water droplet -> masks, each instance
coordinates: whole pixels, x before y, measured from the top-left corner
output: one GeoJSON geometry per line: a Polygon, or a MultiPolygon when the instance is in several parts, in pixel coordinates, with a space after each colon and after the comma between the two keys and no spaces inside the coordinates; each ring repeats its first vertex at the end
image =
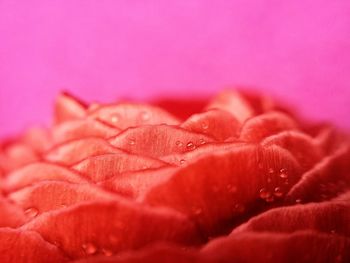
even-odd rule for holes
{"type": "Polygon", "coordinates": [[[288,178],[287,169],[283,168],[279,170],[281,171],[280,172],[279,176],[284,179],[287,179],[288,178]]]}
{"type": "Polygon", "coordinates": [[[185,164],[186,160],[182,159],[181,158],[180,163],[181,165],[185,164]]]}
{"type": "Polygon", "coordinates": [[[273,168],[269,168],[268,171],[269,174],[273,174],[275,172],[273,168]]]}
{"type": "Polygon", "coordinates": [[[128,140],[128,144],[131,145],[135,145],[135,139],[133,138],[129,138],[128,140]]]}
{"type": "Polygon", "coordinates": [[[111,117],[112,124],[113,123],[118,123],[120,119],[120,118],[119,114],[113,114],[111,117]]]}
{"type": "Polygon", "coordinates": [[[261,190],[260,188],[259,194],[262,199],[265,199],[271,196],[271,194],[266,188],[262,188],[261,190]]]}
{"type": "Polygon", "coordinates": [[[91,243],[86,243],[82,245],[82,247],[87,255],[92,255],[96,253],[97,251],[97,249],[95,245],[91,243]]]}
{"type": "Polygon", "coordinates": [[[276,187],[274,190],[274,195],[277,197],[282,197],[283,196],[283,192],[281,188],[280,187],[276,187]]]}
{"type": "Polygon", "coordinates": [[[34,208],[29,208],[25,210],[25,215],[31,218],[32,218],[36,217],[39,213],[38,209],[34,208]]]}
{"type": "Polygon", "coordinates": [[[175,143],[178,147],[182,147],[183,145],[184,144],[180,141],[176,141],[176,143],[175,143]]]}
{"type": "Polygon", "coordinates": [[[102,253],[106,256],[109,257],[113,255],[113,252],[111,250],[107,249],[102,249],[102,253]]]}
{"type": "Polygon", "coordinates": [[[203,121],[201,124],[201,126],[203,130],[207,130],[209,127],[209,123],[207,121],[203,121]]]}
{"type": "Polygon", "coordinates": [[[143,121],[148,121],[150,118],[150,114],[147,112],[146,111],[142,111],[140,114],[142,122],[143,121]]]}
{"type": "Polygon", "coordinates": [[[268,177],[267,180],[268,183],[271,183],[272,181],[271,177],[268,177]]]}
{"type": "Polygon", "coordinates": [[[206,143],[204,139],[200,139],[199,142],[201,145],[205,144],[206,143]]]}
{"type": "Polygon", "coordinates": [[[192,150],[195,149],[195,146],[193,142],[188,142],[186,146],[186,147],[188,150],[192,150]]]}
{"type": "Polygon", "coordinates": [[[109,240],[112,244],[116,244],[119,243],[120,240],[117,236],[113,235],[109,235],[108,240],[109,238],[109,240]]]}

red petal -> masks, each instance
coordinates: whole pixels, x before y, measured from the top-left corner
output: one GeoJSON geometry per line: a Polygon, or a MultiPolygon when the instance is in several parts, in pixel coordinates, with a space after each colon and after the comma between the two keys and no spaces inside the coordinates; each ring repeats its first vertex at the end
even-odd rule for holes
{"type": "Polygon", "coordinates": [[[68,261],[57,248],[51,244],[47,242],[37,233],[32,231],[28,231],[18,230],[7,228],[0,228],[0,257],[2,263],[28,263],[26,262],[45,263],[49,262],[56,263],[54,262],[60,263],[68,261]]]}
{"type": "Polygon", "coordinates": [[[303,175],[301,179],[290,191],[287,196],[289,202],[295,203],[296,201],[301,202],[320,201],[334,197],[346,189],[349,189],[350,185],[350,169],[349,165],[350,159],[350,147],[347,145],[343,145],[333,154],[325,158],[314,167],[303,175]]]}
{"type": "Polygon", "coordinates": [[[17,227],[21,225],[26,221],[26,217],[24,214],[23,210],[8,201],[4,198],[0,196],[0,209],[1,213],[0,220],[0,227],[17,227]]]}
{"type": "Polygon", "coordinates": [[[80,202],[96,200],[112,200],[115,195],[109,192],[107,192],[93,185],[87,184],[72,184],[64,182],[51,181],[47,182],[40,182],[12,193],[7,197],[29,213],[34,217],[41,213],[70,206],[80,202]]]}
{"type": "Polygon", "coordinates": [[[55,122],[57,123],[61,123],[70,120],[78,119],[84,117],[86,114],[86,105],[80,101],[78,99],[67,93],[61,93],[58,97],[56,101],[55,110],[55,122]]]}
{"type": "Polygon", "coordinates": [[[87,158],[88,157],[100,155],[110,153],[119,153],[122,151],[111,146],[108,142],[103,139],[97,138],[85,138],[83,139],[79,139],[67,142],[57,146],[50,150],[45,156],[47,161],[51,161],[57,163],[68,165],[72,165],[87,158]]]}
{"type": "Polygon", "coordinates": [[[130,128],[115,137],[110,139],[110,143],[114,146],[132,153],[148,156],[156,158],[170,154],[181,153],[194,150],[197,147],[208,142],[213,142],[213,139],[201,134],[188,131],[174,126],[162,125],[156,125],[152,126],[142,126],[134,128],[130,128]]]}
{"type": "Polygon", "coordinates": [[[133,127],[141,125],[147,125],[164,124],[175,125],[180,122],[173,116],[167,112],[157,107],[148,105],[139,104],[123,103],[115,105],[101,106],[88,114],[92,117],[101,120],[113,126],[117,127],[121,129],[125,129],[129,127],[133,127]]]}
{"type": "Polygon", "coordinates": [[[116,253],[123,250],[136,249],[142,247],[155,241],[161,240],[182,243],[191,243],[196,240],[197,234],[194,225],[184,216],[171,210],[163,209],[151,209],[123,199],[117,199],[113,202],[95,202],[78,205],[67,209],[63,209],[41,215],[33,220],[29,223],[23,226],[24,229],[34,230],[41,234],[44,238],[50,242],[58,244],[60,248],[73,258],[78,258],[95,254],[102,254],[107,250],[112,253],[116,253]]]}
{"type": "Polygon", "coordinates": [[[210,103],[207,107],[207,109],[218,109],[226,111],[232,114],[236,119],[242,123],[247,119],[252,117],[254,115],[254,111],[250,104],[239,93],[232,90],[227,90],[218,94],[210,103]]]}
{"type": "Polygon", "coordinates": [[[241,216],[243,211],[250,211],[254,205],[265,205],[265,202],[272,202],[274,197],[274,189],[279,189],[277,198],[281,197],[280,193],[286,192],[299,178],[298,165],[294,158],[285,150],[276,146],[268,148],[264,148],[252,145],[246,145],[217,153],[210,156],[206,156],[191,164],[175,171],[173,175],[168,181],[153,188],[148,192],[144,198],[145,202],[152,205],[172,207],[189,215],[197,221],[203,231],[209,235],[222,230],[226,223],[232,224],[231,220],[241,216]],[[288,176],[289,184],[285,185],[285,178],[279,177],[281,168],[288,176]]]}
{"type": "Polygon", "coordinates": [[[298,161],[301,166],[306,170],[311,168],[317,162],[323,157],[323,152],[321,148],[315,143],[311,137],[303,133],[296,131],[285,131],[274,135],[270,136],[264,139],[261,144],[266,146],[273,145],[277,145],[286,149],[289,150],[298,161]]]}
{"type": "Polygon", "coordinates": [[[12,191],[40,181],[47,180],[57,180],[64,181],[72,183],[84,183],[88,182],[76,173],[64,167],[58,165],[46,163],[34,163],[26,166],[13,172],[7,176],[3,183],[6,191],[12,191]]]}
{"type": "Polygon", "coordinates": [[[303,231],[290,234],[252,233],[237,234],[215,240],[204,247],[201,252],[202,258],[212,262],[229,263],[235,262],[284,263],[307,263],[311,262],[316,263],[344,262],[349,262],[350,258],[350,239],[333,235],[328,235],[307,231],[303,231]]]}
{"type": "Polygon", "coordinates": [[[266,137],[283,131],[296,129],[297,125],[294,120],[293,120],[287,115],[283,113],[279,112],[269,112],[255,117],[247,120],[243,125],[241,130],[240,139],[251,142],[258,142],[266,137]]]}
{"type": "Polygon", "coordinates": [[[315,230],[321,232],[344,235],[350,237],[350,199],[345,200],[337,200],[320,203],[313,203],[302,205],[298,205],[287,207],[282,207],[273,209],[254,217],[244,224],[235,229],[231,234],[235,234],[246,231],[259,231],[284,232],[289,233],[301,230],[315,230]]]}
{"type": "Polygon", "coordinates": [[[121,173],[134,171],[147,169],[152,168],[156,168],[167,165],[166,163],[153,158],[145,157],[133,154],[123,153],[118,153],[114,154],[106,154],[88,158],[71,167],[86,176],[90,179],[95,182],[105,180],[121,173]]]}
{"type": "Polygon", "coordinates": [[[222,141],[230,137],[237,137],[239,129],[239,122],[229,113],[225,111],[219,110],[210,110],[203,113],[193,115],[182,124],[181,123],[181,127],[190,131],[195,132],[202,133],[210,136],[220,141],[222,141]]]}
{"type": "Polygon", "coordinates": [[[75,120],[65,122],[53,128],[53,138],[55,143],[61,143],[69,140],[85,138],[86,137],[97,137],[106,138],[117,135],[120,131],[119,129],[106,125],[101,122],[97,120],[87,119],[83,119],[79,120],[75,120]]]}

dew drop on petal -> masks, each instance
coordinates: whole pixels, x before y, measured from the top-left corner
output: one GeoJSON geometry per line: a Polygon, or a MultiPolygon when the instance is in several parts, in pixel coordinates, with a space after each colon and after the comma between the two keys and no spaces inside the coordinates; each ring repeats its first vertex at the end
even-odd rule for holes
{"type": "Polygon", "coordinates": [[[287,179],[288,177],[287,170],[285,168],[281,168],[283,169],[280,169],[280,172],[279,176],[284,179],[287,179]]]}
{"type": "Polygon", "coordinates": [[[206,143],[204,139],[200,139],[199,142],[201,145],[205,144],[206,143]]]}
{"type": "Polygon", "coordinates": [[[273,174],[275,172],[273,168],[269,168],[268,171],[269,174],[273,174]]]}
{"type": "Polygon", "coordinates": [[[178,147],[182,147],[183,145],[184,144],[180,141],[176,141],[176,143],[175,143],[178,147]]]}
{"type": "Polygon", "coordinates": [[[192,150],[195,149],[195,146],[193,142],[188,142],[186,146],[186,147],[188,150],[192,150]]]}
{"type": "Polygon", "coordinates": [[[245,209],[245,207],[241,204],[238,203],[234,205],[234,208],[237,212],[242,213],[245,209]]]}
{"type": "Polygon", "coordinates": [[[270,203],[274,201],[274,196],[271,195],[269,196],[264,200],[269,203],[270,203]]]}
{"type": "Polygon", "coordinates": [[[283,192],[281,188],[280,187],[276,187],[274,190],[274,195],[277,197],[282,197],[283,196],[283,192]]]}
{"type": "Polygon", "coordinates": [[[33,208],[29,208],[25,210],[25,215],[31,218],[32,218],[36,217],[39,213],[38,209],[31,207],[33,208]]]}
{"type": "Polygon", "coordinates": [[[207,121],[203,121],[201,124],[201,126],[203,130],[207,130],[209,127],[209,123],[207,121]]]}
{"type": "Polygon", "coordinates": [[[95,245],[91,243],[86,243],[82,245],[82,247],[87,255],[92,255],[96,253],[97,251],[97,249],[95,245]]]}
{"type": "Polygon", "coordinates": [[[301,199],[297,199],[296,198],[295,203],[299,204],[303,201],[301,199]]]}
{"type": "Polygon", "coordinates": [[[120,119],[120,118],[119,114],[113,114],[111,117],[112,124],[113,123],[118,123],[120,119]]]}
{"type": "Polygon", "coordinates": [[[128,140],[128,144],[131,145],[135,145],[135,139],[133,138],[129,138],[128,140]]]}
{"type": "Polygon", "coordinates": [[[271,194],[266,188],[262,188],[261,190],[260,188],[259,194],[262,199],[265,199],[271,196],[271,194]]]}
{"type": "Polygon", "coordinates": [[[182,159],[181,158],[180,163],[181,165],[185,164],[186,160],[182,159]]]}

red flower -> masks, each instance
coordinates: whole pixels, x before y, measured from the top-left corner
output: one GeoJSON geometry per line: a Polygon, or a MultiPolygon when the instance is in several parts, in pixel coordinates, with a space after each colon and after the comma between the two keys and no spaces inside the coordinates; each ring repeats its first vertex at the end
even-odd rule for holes
{"type": "Polygon", "coordinates": [[[55,124],[50,130],[32,129],[20,137],[2,143],[0,150],[1,191],[0,202],[0,262],[63,262],[75,260],[82,262],[326,262],[350,262],[350,141],[347,136],[326,125],[311,125],[302,121],[265,98],[246,96],[230,90],[220,94],[198,113],[186,112],[186,108],[174,108],[173,114],[155,106],[142,104],[118,103],[107,105],[93,104],[87,106],[65,93],[59,97],[56,106],[55,124]],[[177,117],[191,115],[185,120],[177,117]]]}

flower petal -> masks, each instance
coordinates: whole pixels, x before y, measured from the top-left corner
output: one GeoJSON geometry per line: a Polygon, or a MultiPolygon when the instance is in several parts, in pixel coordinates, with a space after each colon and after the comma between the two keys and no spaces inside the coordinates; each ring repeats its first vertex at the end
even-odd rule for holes
{"type": "Polygon", "coordinates": [[[103,106],[97,108],[89,113],[90,117],[101,120],[117,128],[124,129],[141,125],[152,125],[161,124],[176,125],[180,122],[176,118],[169,113],[157,107],[143,104],[121,103],[119,104],[103,106]]]}
{"type": "Polygon", "coordinates": [[[111,127],[102,123],[101,121],[89,119],[81,119],[77,120],[73,120],[64,122],[54,127],[52,132],[53,134],[53,139],[55,143],[62,143],[70,140],[79,139],[87,137],[97,137],[106,138],[114,136],[118,134],[120,130],[114,127],[111,127]]]}
{"type": "Polygon", "coordinates": [[[139,154],[156,158],[170,154],[181,153],[194,150],[197,147],[203,144],[215,141],[211,138],[202,134],[191,132],[174,126],[162,125],[153,125],[151,126],[147,125],[134,128],[130,128],[109,140],[112,145],[119,148],[135,154],[139,154]]]}
{"type": "Polygon", "coordinates": [[[43,214],[25,225],[21,228],[36,231],[51,243],[55,243],[72,258],[79,258],[101,253],[105,250],[115,253],[124,250],[136,249],[156,241],[169,241],[187,244],[197,242],[197,233],[193,224],[183,215],[174,211],[165,209],[152,209],[120,198],[110,202],[96,202],[86,203],[65,209],[43,214]]]}
{"type": "Polygon", "coordinates": [[[238,121],[242,123],[249,118],[253,117],[254,113],[253,109],[247,100],[237,92],[236,92],[232,90],[225,90],[217,95],[209,104],[206,109],[218,109],[226,111],[232,114],[238,121]]]}
{"type": "Polygon", "coordinates": [[[230,137],[237,137],[239,129],[240,123],[229,113],[225,111],[221,110],[210,110],[203,113],[196,114],[187,119],[184,123],[181,124],[181,127],[185,129],[193,132],[202,133],[212,137],[219,141],[223,141],[230,137]]]}
{"type": "Polygon", "coordinates": [[[17,206],[15,204],[11,203],[6,199],[4,197],[0,196],[0,209],[1,213],[0,220],[0,228],[3,227],[17,227],[21,225],[26,221],[26,217],[22,209],[21,209],[17,206]]]}
{"type": "Polygon", "coordinates": [[[235,234],[247,231],[256,231],[263,232],[265,231],[291,233],[300,230],[314,230],[320,232],[335,234],[335,233],[349,237],[350,237],[350,199],[345,200],[337,200],[320,203],[314,203],[285,207],[281,207],[270,210],[250,219],[248,222],[235,229],[232,233],[235,234]]]}
{"type": "Polygon", "coordinates": [[[74,205],[75,204],[87,201],[98,200],[112,200],[115,196],[115,195],[102,189],[90,184],[79,185],[77,184],[71,184],[66,182],[48,181],[40,182],[12,193],[8,197],[9,199],[35,217],[41,213],[74,205]]]}
{"type": "Polygon", "coordinates": [[[144,202],[156,206],[167,206],[180,211],[192,217],[199,225],[203,232],[210,235],[222,230],[225,224],[232,224],[232,220],[242,215],[242,212],[249,213],[253,206],[262,206],[273,201],[275,189],[279,189],[276,198],[280,198],[299,178],[299,166],[289,152],[276,146],[265,148],[253,145],[246,145],[203,157],[174,172],[173,176],[166,182],[152,188],[143,198],[144,202]],[[280,169],[288,176],[289,184],[285,185],[285,178],[280,177],[280,169]]]}
{"type": "Polygon", "coordinates": [[[47,152],[45,156],[46,160],[60,164],[67,165],[72,165],[89,157],[94,156],[110,153],[119,153],[123,151],[117,149],[111,145],[103,139],[90,137],[92,138],[87,138],[79,139],[71,141],[58,145],[47,152]]]}
{"type": "Polygon", "coordinates": [[[297,125],[295,121],[287,115],[281,112],[267,112],[269,113],[262,114],[247,120],[243,125],[241,130],[240,139],[244,141],[253,142],[259,142],[264,138],[283,131],[296,129],[297,125]]]}
{"type": "Polygon", "coordinates": [[[286,149],[289,150],[298,161],[301,166],[306,170],[310,169],[316,162],[320,161],[324,154],[321,148],[314,142],[313,138],[304,133],[297,131],[284,131],[282,132],[268,137],[263,140],[261,144],[266,146],[273,145],[277,145],[286,149]]]}
{"type": "Polygon", "coordinates": [[[70,120],[78,119],[84,117],[86,114],[86,105],[80,101],[78,99],[67,93],[61,93],[58,97],[56,101],[55,110],[55,123],[61,123],[70,120]]]}
{"type": "Polygon", "coordinates": [[[148,157],[144,157],[139,155],[126,153],[117,153],[113,154],[107,154],[91,157],[89,157],[73,166],[71,167],[75,170],[78,171],[90,179],[95,182],[105,180],[121,173],[142,170],[152,168],[156,168],[167,165],[166,163],[159,160],[148,157]]]}

